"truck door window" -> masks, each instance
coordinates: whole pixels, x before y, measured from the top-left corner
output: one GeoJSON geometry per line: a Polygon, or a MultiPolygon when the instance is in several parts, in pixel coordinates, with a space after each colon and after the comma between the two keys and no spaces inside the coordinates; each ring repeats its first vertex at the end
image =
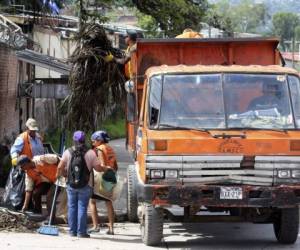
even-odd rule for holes
{"type": "Polygon", "coordinates": [[[295,119],[297,128],[300,128],[300,85],[299,78],[298,78],[295,76],[288,76],[288,78],[290,89],[292,102],[295,119]]]}
{"type": "Polygon", "coordinates": [[[162,87],[162,77],[160,76],[155,76],[150,79],[150,84],[149,107],[149,119],[150,127],[156,127],[158,122],[160,110],[161,103],[162,87]]]}
{"type": "Polygon", "coordinates": [[[285,75],[248,74],[225,74],[224,81],[224,91],[228,125],[229,128],[241,128],[245,127],[267,129],[274,129],[278,128],[283,129],[294,128],[294,126],[289,94],[288,87],[285,75]]]}

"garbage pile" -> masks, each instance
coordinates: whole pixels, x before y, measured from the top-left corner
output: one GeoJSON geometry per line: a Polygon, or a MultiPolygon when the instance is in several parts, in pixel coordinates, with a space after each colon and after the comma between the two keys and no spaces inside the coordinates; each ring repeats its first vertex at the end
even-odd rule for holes
{"type": "Polygon", "coordinates": [[[0,232],[3,231],[25,232],[29,232],[34,230],[38,228],[40,226],[35,222],[29,221],[26,215],[22,213],[16,212],[11,211],[6,208],[4,208],[0,207],[0,232]]]}
{"type": "Polygon", "coordinates": [[[98,24],[92,23],[84,25],[77,37],[77,45],[70,59],[72,66],[69,78],[69,85],[71,90],[71,94],[65,101],[64,106],[67,111],[67,118],[70,129],[95,129],[96,125],[94,121],[101,120],[106,114],[111,112],[113,107],[117,104],[121,104],[125,92],[124,87],[125,77],[119,64],[114,60],[107,61],[105,57],[110,56],[113,58],[120,58],[124,57],[124,52],[118,49],[112,47],[111,41],[108,38],[103,27],[98,24]]]}

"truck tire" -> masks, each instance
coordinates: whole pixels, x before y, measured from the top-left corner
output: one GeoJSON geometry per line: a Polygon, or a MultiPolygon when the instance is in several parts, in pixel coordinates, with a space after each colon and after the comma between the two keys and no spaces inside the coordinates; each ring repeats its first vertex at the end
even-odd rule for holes
{"type": "Polygon", "coordinates": [[[136,184],[137,180],[134,166],[132,165],[130,165],[127,170],[127,183],[128,187],[127,192],[127,212],[128,220],[131,222],[138,222],[138,214],[137,216],[138,206],[137,193],[136,184]]]}
{"type": "Polygon", "coordinates": [[[143,205],[143,213],[141,221],[141,234],[143,243],[148,246],[156,246],[160,244],[163,237],[163,214],[162,209],[156,208],[155,208],[151,205],[146,204],[148,205],[143,205]]]}
{"type": "Polygon", "coordinates": [[[276,236],[278,242],[284,244],[294,244],[296,241],[298,236],[299,226],[299,209],[298,207],[296,208],[290,208],[280,209],[278,215],[275,220],[273,224],[275,236],[276,236]]]}

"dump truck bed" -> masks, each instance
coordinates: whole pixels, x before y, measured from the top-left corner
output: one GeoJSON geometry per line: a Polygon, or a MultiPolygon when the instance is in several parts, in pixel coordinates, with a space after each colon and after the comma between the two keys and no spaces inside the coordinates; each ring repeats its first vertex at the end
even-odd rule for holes
{"type": "Polygon", "coordinates": [[[134,62],[134,68],[140,84],[143,80],[138,76],[144,76],[146,70],[152,66],[169,65],[169,66],[182,64],[187,65],[243,65],[276,65],[281,64],[280,54],[277,48],[279,40],[275,38],[234,38],[226,39],[142,39],[137,42],[137,50],[134,62]]]}

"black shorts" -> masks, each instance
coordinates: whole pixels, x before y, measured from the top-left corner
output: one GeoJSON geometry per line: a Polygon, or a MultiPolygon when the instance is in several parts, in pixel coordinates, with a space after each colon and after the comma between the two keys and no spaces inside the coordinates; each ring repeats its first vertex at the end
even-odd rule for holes
{"type": "Polygon", "coordinates": [[[104,197],[93,194],[91,198],[94,199],[101,201],[111,201],[108,199],[104,198],[104,197]]]}

